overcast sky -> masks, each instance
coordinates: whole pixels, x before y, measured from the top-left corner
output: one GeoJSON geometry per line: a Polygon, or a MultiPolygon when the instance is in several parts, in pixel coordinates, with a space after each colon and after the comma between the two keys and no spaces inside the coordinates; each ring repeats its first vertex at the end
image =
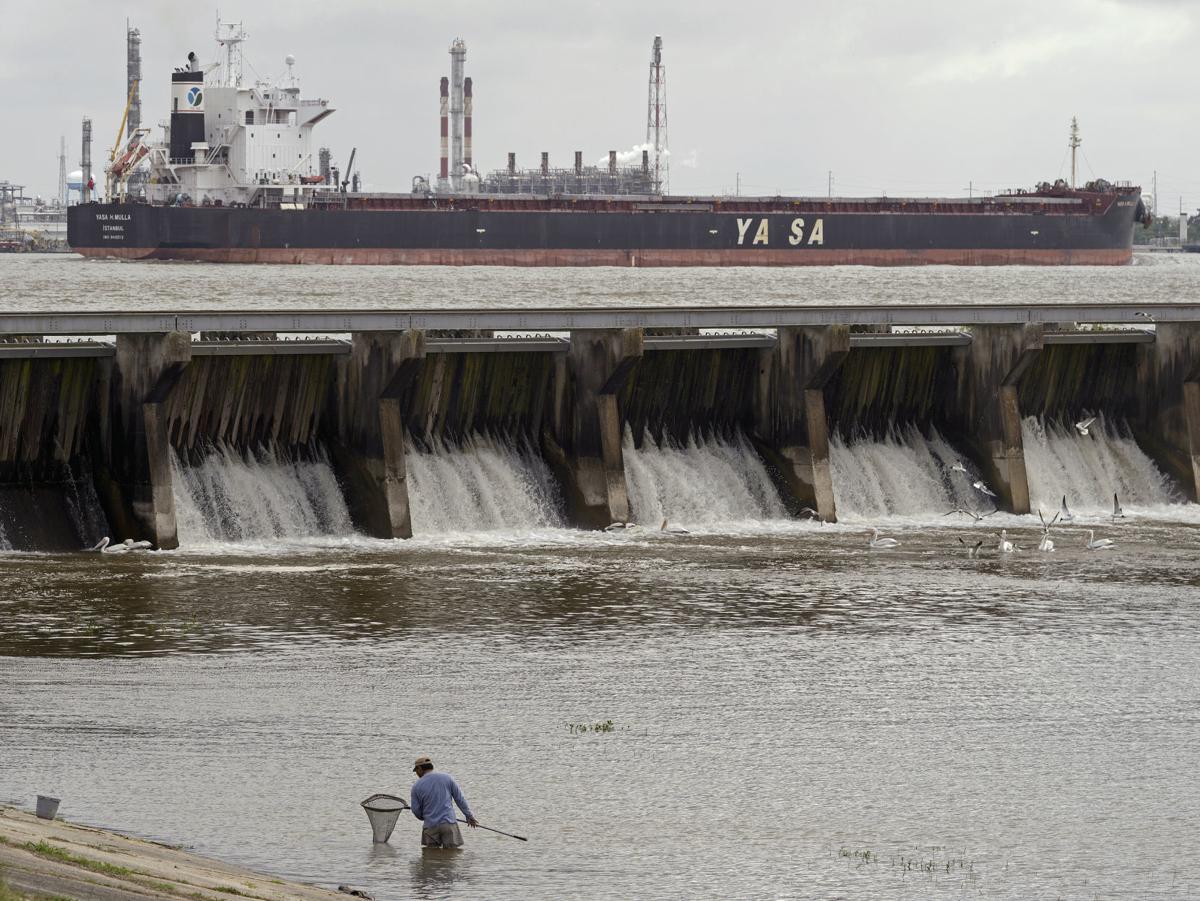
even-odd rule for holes
{"type": "MultiPolygon", "coordinates": [[[[570,166],[577,148],[589,163],[645,140],[648,59],[654,34],[664,36],[672,192],[730,193],[739,179],[743,193],[826,194],[829,169],[838,195],[949,195],[1022,186],[1068,174],[1067,135],[1071,115],[1078,116],[1083,136],[1081,176],[1140,182],[1147,192],[1157,169],[1161,210],[1200,207],[1200,129],[1194,75],[1200,3],[1187,0],[868,0],[705,1],[699,0],[510,0],[504,2],[361,0],[256,0],[220,5],[221,17],[245,23],[247,76],[277,77],[293,53],[303,95],[329,98],[338,111],[315,130],[343,164],[354,145],[365,185],[372,190],[408,190],[413,174],[435,174],[438,163],[438,82],[449,70],[448,45],[458,35],[467,42],[466,72],[475,82],[475,158],[480,169],[500,168],[513,150],[520,165],[534,166],[545,149],[554,165],[570,166]]],[[[79,168],[81,116],[94,118],[94,161],[106,160],[125,101],[125,18],[142,31],[144,124],[154,125],[168,117],[169,73],[194,49],[205,63],[217,56],[213,35],[217,7],[201,3],[49,0],[6,4],[0,37],[0,176],[48,196],[56,192],[60,134],[67,137],[69,170],[79,168]]]]}

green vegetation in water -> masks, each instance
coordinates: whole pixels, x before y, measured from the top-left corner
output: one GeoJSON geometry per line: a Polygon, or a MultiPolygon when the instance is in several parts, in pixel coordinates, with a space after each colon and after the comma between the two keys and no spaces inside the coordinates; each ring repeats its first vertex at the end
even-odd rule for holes
{"type": "Polygon", "coordinates": [[[839,857],[859,861],[863,863],[877,863],[879,858],[877,854],[870,850],[863,850],[840,848],[838,854],[839,857]]]}
{"type": "MultiPolygon", "coordinates": [[[[939,846],[910,854],[906,853],[893,855],[887,858],[889,865],[905,873],[926,873],[931,875],[960,873],[974,877],[974,865],[966,856],[965,851],[954,854],[947,852],[945,848],[939,846]]],[[[870,864],[877,865],[882,863],[884,859],[879,853],[868,849],[850,849],[842,847],[838,852],[838,857],[856,862],[859,866],[870,864]]]]}
{"type": "Polygon", "coordinates": [[[64,849],[52,845],[43,840],[36,843],[30,842],[25,843],[24,848],[33,853],[45,858],[76,866],[107,875],[118,877],[126,877],[141,875],[127,868],[72,854],[64,849]]]}
{"type": "Polygon", "coordinates": [[[573,735],[588,733],[608,733],[616,731],[616,727],[612,719],[601,722],[574,724],[568,724],[569,733],[573,735]]]}
{"type": "Polygon", "coordinates": [[[214,891],[227,894],[239,896],[246,896],[248,894],[232,886],[218,886],[213,889],[214,891]]]}

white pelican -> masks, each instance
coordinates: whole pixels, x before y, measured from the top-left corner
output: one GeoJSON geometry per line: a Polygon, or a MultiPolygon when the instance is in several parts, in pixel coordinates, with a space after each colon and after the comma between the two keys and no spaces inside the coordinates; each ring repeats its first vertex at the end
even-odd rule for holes
{"type": "Polygon", "coordinates": [[[110,546],[110,538],[106,536],[89,550],[98,551],[108,554],[123,554],[131,551],[144,550],[153,547],[150,541],[141,540],[136,542],[131,539],[125,539],[122,543],[110,546]]]}
{"type": "Polygon", "coordinates": [[[958,539],[961,544],[967,549],[968,557],[973,558],[977,557],[983,543],[982,539],[978,540],[974,545],[968,545],[960,536],[958,539]]]}
{"type": "Polygon", "coordinates": [[[973,487],[989,497],[996,497],[997,495],[986,486],[982,480],[978,480],[973,483],[973,487]]]}
{"type": "Polygon", "coordinates": [[[1095,539],[1093,530],[1088,530],[1088,540],[1086,545],[1089,550],[1101,550],[1114,548],[1115,544],[1113,540],[1105,538],[1095,539]]]}
{"type": "Polygon", "coordinates": [[[878,528],[874,528],[872,536],[868,543],[871,549],[880,549],[897,547],[901,544],[897,540],[890,538],[881,538],[878,528]]]}
{"type": "Polygon", "coordinates": [[[1119,502],[1117,493],[1114,492],[1113,498],[1114,502],[1113,517],[1114,521],[1118,518],[1124,518],[1125,515],[1119,502]]]}
{"type": "Polygon", "coordinates": [[[1081,436],[1089,436],[1089,429],[1096,420],[1096,417],[1091,417],[1076,423],[1075,427],[1081,436]]]}
{"type": "Polygon", "coordinates": [[[1002,530],[998,546],[998,551],[1001,553],[1011,553],[1016,549],[1013,543],[1007,539],[1007,534],[1006,530],[1002,530]]]}
{"type": "Polygon", "coordinates": [[[955,472],[964,473],[968,473],[966,468],[960,461],[956,461],[950,467],[951,471],[955,472]]]}
{"type": "Polygon", "coordinates": [[[1050,536],[1050,531],[1053,525],[1058,521],[1060,514],[1056,514],[1048,524],[1039,506],[1038,514],[1043,528],[1043,534],[1038,546],[1038,550],[1044,552],[1053,552],[1056,546],[1050,536]]]}
{"type": "Polygon", "coordinates": [[[1068,522],[1073,521],[1075,517],[1069,510],[1067,504],[1065,495],[1063,494],[1060,512],[1058,515],[1063,521],[1068,522]]]}
{"type": "Polygon", "coordinates": [[[689,530],[676,526],[668,527],[668,519],[664,518],[660,527],[660,531],[675,534],[690,534],[689,530]]]}

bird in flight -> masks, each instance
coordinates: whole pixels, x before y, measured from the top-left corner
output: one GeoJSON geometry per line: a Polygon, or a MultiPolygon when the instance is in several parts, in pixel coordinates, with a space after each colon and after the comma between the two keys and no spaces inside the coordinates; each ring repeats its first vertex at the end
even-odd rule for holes
{"type": "Polygon", "coordinates": [[[978,480],[973,483],[973,487],[989,497],[996,497],[997,495],[987,487],[982,480],[978,480]]]}
{"type": "Polygon", "coordinates": [[[1096,417],[1091,417],[1076,423],[1075,427],[1081,436],[1089,436],[1089,429],[1096,421],[1096,417]]]}

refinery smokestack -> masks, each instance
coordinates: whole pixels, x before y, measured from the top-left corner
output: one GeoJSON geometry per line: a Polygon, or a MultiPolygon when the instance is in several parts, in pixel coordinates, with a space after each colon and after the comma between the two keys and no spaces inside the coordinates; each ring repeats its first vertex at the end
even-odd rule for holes
{"type": "Polygon", "coordinates": [[[549,172],[549,156],[548,152],[541,152],[541,172],[542,176],[548,176],[549,172]]]}
{"type": "Polygon", "coordinates": [[[472,79],[468,76],[464,82],[464,116],[463,149],[464,165],[468,168],[473,168],[472,127],[472,109],[473,105],[472,94],[472,79]]]}
{"type": "Polygon", "coordinates": [[[508,161],[507,166],[509,175],[514,176],[516,172],[516,156],[515,152],[508,152],[508,161]]]}
{"type": "Polygon", "coordinates": [[[131,137],[137,129],[141,128],[141,112],[140,89],[141,78],[140,29],[130,28],[127,20],[127,75],[126,96],[131,99],[127,120],[127,137],[131,137]]]}
{"type": "Polygon", "coordinates": [[[449,100],[449,81],[448,77],[442,77],[440,81],[440,168],[438,186],[438,190],[444,192],[449,189],[448,176],[449,159],[448,130],[449,100]]]}
{"type": "Polygon", "coordinates": [[[90,118],[84,117],[82,121],[81,178],[80,182],[82,203],[88,203],[91,199],[91,159],[92,123],[90,118]]]}
{"type": "Polygon", "coordinates": [[[617,170],[617,150],[609,150],[609,175],[615,175],[617,170]]]}
{"type": "Polygon", "coordinates": [[[464,107],[464,66],[466,50],[465,42],[460,38],[456,38],[450,46],[451,64],[450,86],[451,90],[450,115],[451,121],[451,149],[450,172],[452,190],[456,192],[461,190],[463,171],[463,129],[464,107]]]}
{"type": "Polygon", "coordinates": [[[575,160],[574,167],[576,176],[581,176],[583,169],[583,152],[577,150],[575,153],[575,160]]]}

